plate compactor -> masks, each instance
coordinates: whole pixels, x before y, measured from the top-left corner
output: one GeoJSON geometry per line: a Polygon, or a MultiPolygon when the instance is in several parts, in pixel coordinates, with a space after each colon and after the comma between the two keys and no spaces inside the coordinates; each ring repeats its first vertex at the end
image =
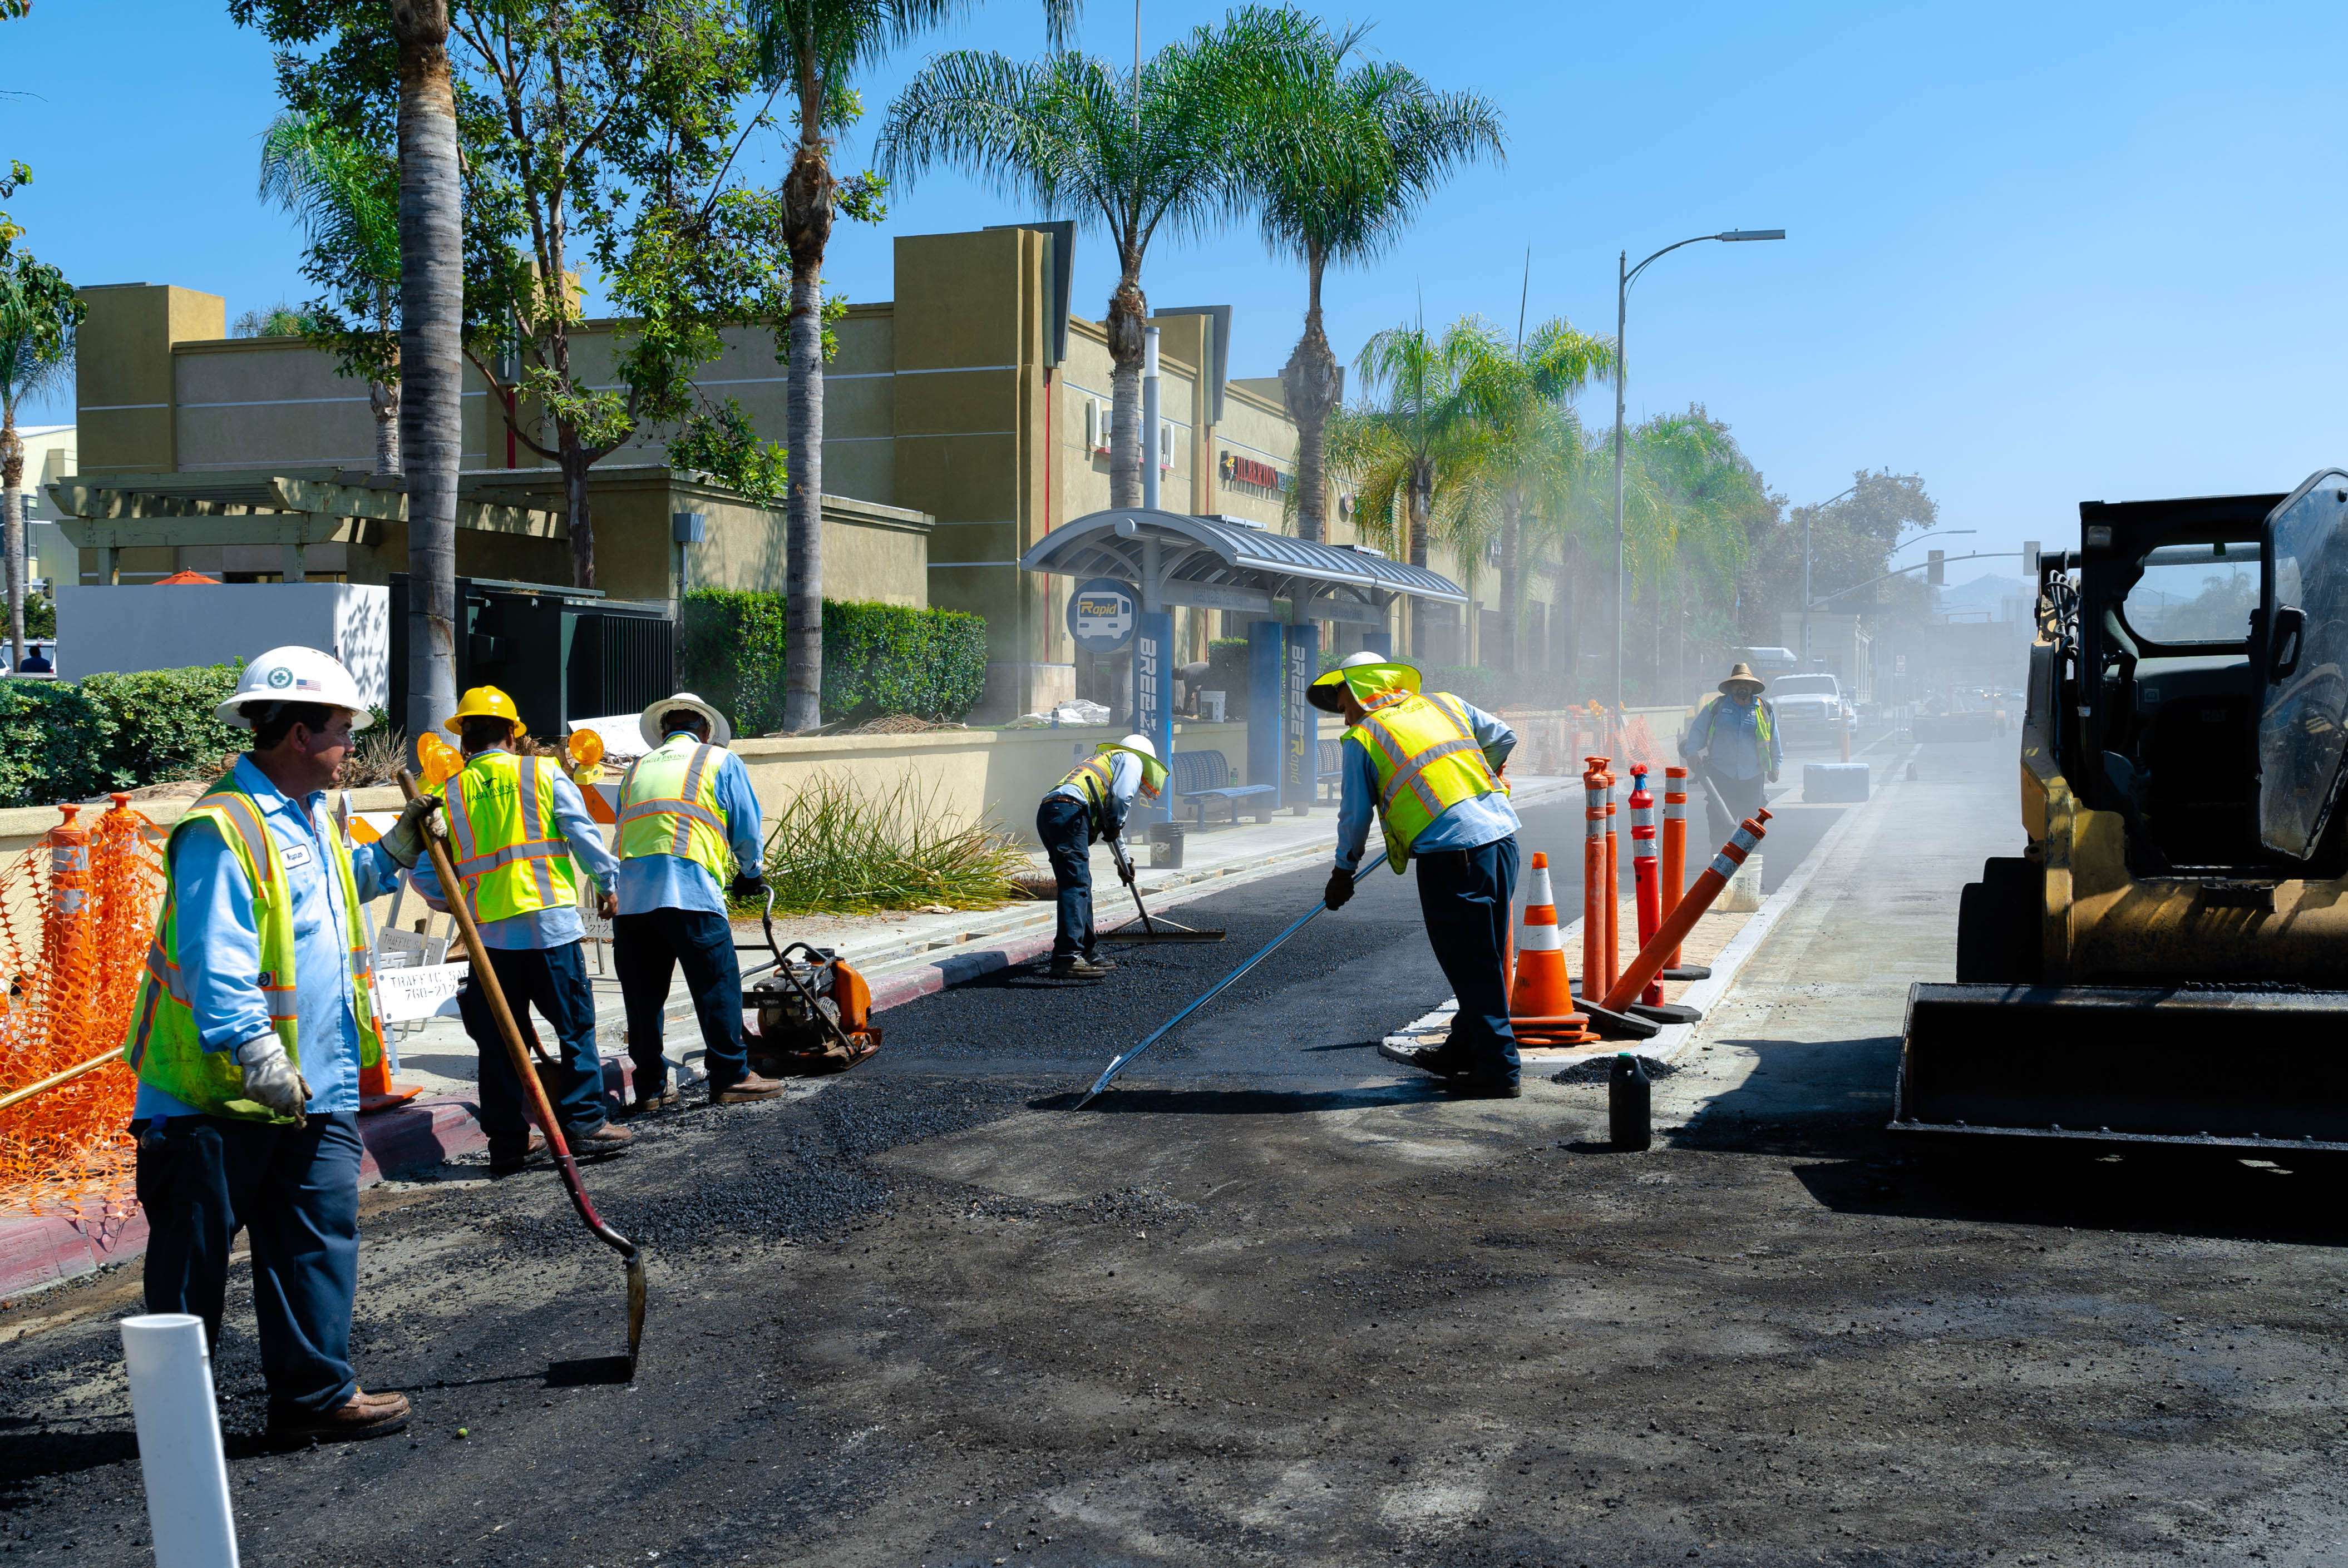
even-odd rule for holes
{"type": "Polygon", "coordinates": [[[2337,810],[2348,750],[2348,471],[2324,470],[2289,494],[2083,505],[2080,549],[2044,555],[2019,766],[2024,853],[1991,860],[1961,895],[1955,984],[1916,984],[1910,993],[1892,1130],[1952,1141],[1982,1135],[2119,1151],[2144,1143],[2208,1145],[2233,1152],[2348,1150],[2348,810],[2337,810]]]}
{"type": "Polygon", "coordinates": [[[845,1071],[879,1051],[883,1031],[870,1021],[870,990],[862,975],[830,950],[798,942],[778,946],[770,919],[774,896],[770,887],[763,920],[767,947],[774,958],[774,973],[744,992],[745,1011],[755,1016],[756,1030],[745,1030],[745,1041],[752,1071],[769,1076],[818,1076],[845,1071]]]}

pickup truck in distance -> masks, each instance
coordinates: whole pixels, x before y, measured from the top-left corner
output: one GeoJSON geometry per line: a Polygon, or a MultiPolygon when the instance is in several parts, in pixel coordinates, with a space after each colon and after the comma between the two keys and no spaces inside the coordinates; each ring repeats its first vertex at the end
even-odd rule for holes
{"type": "Polygon", "coordinates": [[[1850,710],[1834,674],[1822,672],[1787,674],[1771,682],[1765,694],[1788,733],[1828,731],[1848,722],[1850,710]]]}

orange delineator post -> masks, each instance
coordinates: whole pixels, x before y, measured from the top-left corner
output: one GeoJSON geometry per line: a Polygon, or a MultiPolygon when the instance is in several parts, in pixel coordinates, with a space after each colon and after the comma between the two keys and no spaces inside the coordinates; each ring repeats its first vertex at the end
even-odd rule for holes
{"type": "MultiPolygon", "coordinates": [[[[1684,786],[1690,772],[1684,767],[1666,766],[1661,843],[1660,914],[1667,917],[1683,895],[1685,886],[1685,861],[1687,794],[1684,786]]],[[[1669,969],[1681,966],[1682,953],[1676,946],[1663,966],[1669,969]]]]}
{"type": "Polygon", "coordinates": [[[1752,818],[1745,819],[1714,860],[1607,994],[1601,1006],[1618,1013],[1637,999],[1642,989],[1659,973],[1669,952],[1679,944],[1766,833],[1764,825],[1772,815],[1763,808],[1752,818]]]}
{"type": "Polygon", "coordinates": [[[1619,856],[1614,794],[1615,777],[1610,771],[1604,775],[1605,803],[1605,872],[1606,892],[1603,913],[1605,988],[1609,993],[1612,990],[1620,970],[1619,935],[1619,856]]]}
{"type": "MultiPolygon", "coordinates": [[[[1647,765],[1639,763],[1632,767],[1632,788],[1629,799],[1638,934],[1642,951],[1652,941],[1661,920],[1657,870],[1653,798],[1647,786],[1647,765]]],[[[1662,1006],[1664,999],[1660,979],[1651,979],[1641,999],[1649,1006],[1662,1006]]]]}
{"type": "Polygon", "coordinates": [[[1605,880],[1603,766],[1608,759],[1595,755],[1585,758],[1589,765],[1584,774],[1586,814],[1581,994],[1586,997],[1602,995],[1607,988],[1605,958],[1607,891],[1605,880]]]}

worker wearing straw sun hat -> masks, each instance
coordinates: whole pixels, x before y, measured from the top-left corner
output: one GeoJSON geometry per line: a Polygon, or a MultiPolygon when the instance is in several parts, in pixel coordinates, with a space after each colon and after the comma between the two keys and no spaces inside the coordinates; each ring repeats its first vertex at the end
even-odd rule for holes
{"type": "Polygon", "coordinates": [[[1776,781],[1783,761],[1783,748],[1774,707],[1761,697],[1766,685],[1746,662],[1738,661],[1719,685],[1719,696],[1708,701],[1691,723],[1680,749],[1692,767],[1709,776],[1718,792],[1705,791],[1712,845],[1723,843],[1764,804],[1765,784],[1776,781]],[[1725,820],[1720,814],[1724,804],[1732,815],[1725,820]]]}
{"type": "Polygon", "coordinates": [[[1382,828],[1386,861],[1397,874],[1416,859],[1418,893],[1430,944],[1458,1002],[1448,1040],[1434,1047],[1381,1047],[1381,1054],[1442,1077],[1447,1088],[1467,1095],[1517,1097],[1520,1066],[1511,1027],[1503,958],[1518,866],[1518,820],[1501,776],[1518,738],[1511,727],[1452,694],[1421,694],[1419,671],[1374,652],[1351,654],[1308,688],[1311,705],[1346,716],[1336,860],[1323,899],[1333,913],[1351,899],[1374,809],[1382,828]]]}
{"type": "Polygon", "coordinates": [[[750,1073],[742,1026],[741,979],[727,909],[727,895],[747,897],[764,893],[762,815],[746,767],[726,746],[732,734],[725,715],[691,692],[654,701],[641,715],[640,731],[650,752],[631,765],[621,784],[614,958],[623,999],[638,1110],[674,1106],[678,1101],[662,1046],[664,1012],[674,971],[683,967],[705,1044],[705,1070],[712,1104],[773,1099],[781,1093],[781,1081],[750,1073]]]}

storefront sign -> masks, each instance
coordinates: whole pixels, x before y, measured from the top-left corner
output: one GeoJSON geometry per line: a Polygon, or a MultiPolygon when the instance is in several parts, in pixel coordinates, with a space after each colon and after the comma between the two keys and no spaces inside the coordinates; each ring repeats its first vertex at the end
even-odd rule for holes
{"type": "Polygon", "coordinates": [[[1226,450],[1220,454],[1219,467],[1220,478],[1228,485],[1276,492],[1284,492],[1293,487],[1293,476],[1282,473],[1267,461],[1226,450]]]}
{"type": "Polygon", "coordinates": [[[1081,584],[1071,593],[1066,612],[1067,628],[1079,647],[1095,653],[1111,653],[1124,649],[1133,636],[1138,603],[1131,587],[1116,579],[1097,578],[1081,584]]]}

